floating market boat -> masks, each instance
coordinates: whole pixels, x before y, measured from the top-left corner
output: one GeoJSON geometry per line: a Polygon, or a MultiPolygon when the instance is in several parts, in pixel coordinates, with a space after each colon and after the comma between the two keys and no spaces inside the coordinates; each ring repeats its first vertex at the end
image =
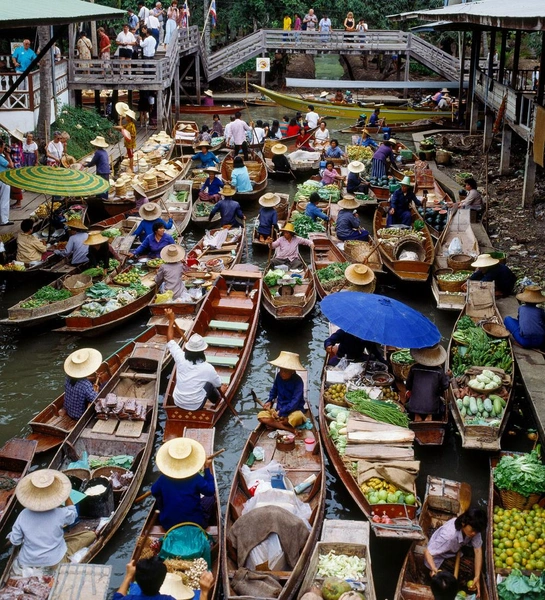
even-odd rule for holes
{"type": "Polygon", "coordinates": [[[166,223],[172,217],[175,232],[179,236],[185,231],[191,219],[192,207],[192,188],[193,182],[190,180],[178,180],[169,187],[164,193],[159,202],[163,210],[162,217],[166,223]]]}
{"type": "Polygon", "coordinates": [[[244,104],[249,106],[268,107],[273,107],[277,106],[276,102],[259,98],[255,98],[253,99],[244,99],[244,104]]]}
{"type": "Polygon", "coordinates": [[[513,372],[513,351],[507,330],[502,326],[503,322],[495,301],[494,283],[468,280],[466,303],[457,321],[449,345],[446,369],[452,369],[453,375],[450,381],[450,391],[449,406],[462,439],[462,448],[496,451],[501,449],[501,439],[509,417],[514,389],[513,372]],[[485,385],[490,385],[497,381],[497,385],[485,389],[485,385]]]}
{"type": "Polygon", "coordinates": [[[191,222],[202,229],[207,228],[212,224],[218,224],[221,219],[221,215],[218,211],[210,221],[208,217],[215,203],[211,202],[205,201],[199,199],[193,201],[191,213],[191,222]]]}
{"type": "MultiPolygon", "coordinates": [[[[447,226],[449,217],[449,206],[451,199],[447,192],[441,186],[434,178],[432,189],[426,188],[420,189],[420,191],[427,190],[429,193],[425,214],[422,206],[416,209],[426,223],[432,237],[438,240],[447,226]]],[[[422,200],[422,195],[418,197],[422,200]]]]}
{"type": "MultiPolygon", "coordinates": [[[[262,152],[265,159],[271,159],[273,155],[271,150],[272,146],[279,143],[285,145],[287,149],[288,154],[297,150],[297,143],[298,134],[295,135],[282,137],[281,139],[272,139],[268,138],[264,140],[262,152]]],[[[314,135],[318,128],[312,128],[307,131],[308,139],[312,139],[314,135]]]]}
{"type": "Polygon", "coordinates": [[[104,232],[110,229],[119,230],[121,234],[110,239],[110,244],[113,250],[119,254],[128,254],[135,240],[134,232],[138,226],[142,219],[138,216],[127,216],[123,213],[105,219],[93,225],[91,229],[101,231],[104,235],[104,232]]]}
{"type": "MultiPolygon", "coordinates": [[[[431,129],[437,129],[443,127],[446,119],[450,123],[450,118],[446,115],[433,119],[435,118],[429,118],[419,119],[411,123],[398,122],[390,123],[387,122],[384,126],[373,126],[367,125],[364,127],[353,126],[341,129],[340,132],[346,134],[360,134],[364,128],[371,134],[380,134],[384,129],[386,127],[390,129],[390,134],[395,135],[424,131],[431,129]]],[[[381,117],[383,111],[381,107],[381,117]]]]}
{"type": "MultiPolygon", "coordinates": [[[[235,472],[229,496],[225,520],[222,560],[223,591],[226,599],[231,600],[238,598],[256,598],[250,593],[237,593],[238,584],[242,581],[239,569],[247,566],[246,558],[237,555],[236,540],[245,524],[255,522],[255,517],[251,511],[243,513],[244,506],[250,500],[251,495],[248,490],[251,484],[247,483],[243,473],[243,466],[250,461],[252,470],[261,468],[274,460],[280,463],[284,477],[279,476],[280,484],[290,489],[305,483],[308,487],[297,495],[298,500],[308,505],[310,515],[308,519],[311,528],[305,541],[300,534],[301,543],[292,563],[287,560],[281,565],[276,564],[264,569],[260,567],[258,573],[272,575],[282,587],[276,591],[274,597],[280,600],[289,600],[294,597],[301,584],[322,525],[324,514],[326,486],[324,455],[314,420],[309,410],[307,416],[312,424],[315,443],[313,451],[306,451],[305,440],[310,432],[297,428],[294,440],[284,445],[283,438],[271,438],[269,429],[260,424],[250,435],[243,450],[235,472]],[[259,446],[264,450],[265,462],[251,462],[254,449],[259,446]]],[[[280,511],[293,518],[284,508],[268,504],[266,508],[254,508],[259,511],[280,511]]],[[[286,526],[283,530],[279,527],[276,531],[281,538],[292,535],[286,526]]],[[[286,492],[286,501],[289,502],[290,493],[286,492]]],[[[259,499],[260,493],[253,498],[259,499]]]]}
{"type": "Polygon", "coordinates": [[[209,345],[205,353],[207,361],[214,366],[223,383],[228,386],[223,399],[215,405],[207,405],[201,410],[186,410],[176,405],[173,397],[176,381],[176,371],[172,373],[164,399],[164,407],[167,417],[164,432],[164,440],[180,437],[186,427],[210,428],[216,424],[227,408],[231,406],[250,358],[257,330],[260,303],[262,291],[261,273],[231,270],[223,272],[217,279],[201,306],[193,325],[186,334],[188,340],[194,332],[200,334],[209,345]]]}
{"type": "MultiPolygon", "coordinates": [[[[471,487],[467,484],[432,476],[427,476],[426,494],[419,522],[426,539],[415,543],[411,547],[406,557],[400,573],[394,599],[399,600],[432,600],[434,596],[429,585],[429,570],[424,563],[424,551],[429,539],[437,529],[469,508],[471,501],[471,487]]],[[[461,588],[466,588],[468,582],[473,580],[474,574],[473,560],[461,554],[458,582],[461,588]]],[[[483,574],[481,578],[481,600],[487,600],[490,598],[483,574]]],[[[452,564],[448,571],[453,572],[455,559],[448,559],[452,564]]]]}
{"type": "Polygon", "coordinates": [[[314,246],[311,250],[311,266],[317,293],[320,299],[333,292],[340,291],[348,283],[344,277],[344,271],[349,262],[344,254],[327,234],[315,233],[310,233],[308,238],[312,240],[314,246]],[[324,269],[329,267],[331,269],[332,265],[338,266],[337,267],[339,277],[334,280],[336,284],[332,286],[327,282],[320,279],[319,272],[324,269]]]}
{"type": "MultiPolygon", "coordinates": [[[[281,229],[289,219],[290,213],[293,206],[290,202],[289,194],[279,193],[275,192],[276,195],[280,197],[281,201],[278,205],[274,207],[277,213],[278,223],[278,228],[281,229]]],[[[259,223],[259,217],[257,216],[254,221],[252,232],[252,245],[255,247],[268,247],[268,244],[260,240],[258,231],[259,223]]],[[[276,230],[272,230],[272,240],[276,239],[277,235],[276,230]]]]}
{"type": "MultiPolygon", "coordinates": [[[[243,202],[256,200],[260,197],[267,186],[267,182],[268,174],[266,165],[262,157],[254,151],[250,151],[249,159],[243,163],[248,168],[250,179],[253,183],[253,187],[252,191],[246,192],[238,192],[232,197],[239,202],[243,202]]],[[[229,153],[222,162],[220,167],[221,171],[221,177],[223,181],[227,182],[231,181],[231,175],[233,168],[233,162],[234,158],[232,153],[229,153]]]]}
{"type": "Polygon", "coordinates": [[[244,228],[221,229],[213,229],[207,232],[195,245],[187,254],[187,259],[190,265],[199,263],[203,266],[203,270],[219,272],[226,268],[231,268],[242,261],[242,257],[246,247],[246,237],[244,228]],[[224,237],[222,243],[219,243],[218,236],[224,237]]]}
{"type": "Polygon", "coordinates": [[[146,172],[137,182],[133,180],[132,187],[141,194],[146,197],[151,201],[161,196],[166,192],[178,181],[187,177],[191,165],[191,161],[189,157],[180,157],[167,162],[161,170],[159,170],[160,164],[156,169],[155,179],[150,180],[146,179],[151,175],[150,171],[146,172]]]}

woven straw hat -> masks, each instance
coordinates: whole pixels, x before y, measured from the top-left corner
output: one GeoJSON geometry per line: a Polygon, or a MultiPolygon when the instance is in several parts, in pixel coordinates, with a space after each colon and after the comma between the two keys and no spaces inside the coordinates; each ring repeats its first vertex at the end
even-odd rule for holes
{"type": "Polygon", "coordinates": [[[153,202],[149,202],[142,205],[139,209],[139,214],[144,220],[151,221],[155,220],[161,217],[162,212],[161,207],[157,204],[153,202]]]}
{"type": "Polygon", "coordinates": [[[275,143],[277,144],[272,145],[270,149],[273,154],[281,155],[286,153],[288,149],[286,145],[279,143],[275,143]]]}
{"type": "Polygon", "coordinates": [[[299,354],[285,351],[281,351],[279,356],[275,359],[268,362],[271,364],[279,368],[296,371],[307,371],[302,365],[299,358],[299,354]]]}
{"type": "Polygon", "coordinates": [[[213,97],[213,91],[209,89],[205,91],[204,90],[204,95],[211,97],[213,97]]]}
{"type": "Polygon", "coordinates": [[[201,141],[196,144],[196,148],[206,147],[209,148],[211,147],[211,144],[209,142],[205,141],[201,141]]]}
{"type": "Polygon", "coordinates": [[[193,334],[185,345],[185,350],[192,352],[203,352],[208,348],[208,344],[200,334],[193,334]]]}
{"type": "Polygon", "coordinates": [[[190,588],[183,584],[181,576],[177,575],[174,573],[167,573],[164,581],[160,589],[159,593],[163,595],[169,595],[175,598],[175,600],[191,600],[194,596],[194,591],[190,588]]]}
{"type": "Polygon", "coordinates": [[[131,118],[133,120],[137,119],[136,118],[136,114],[133,110],[129,109],[128,109],[123,116],[131,118]]]}
{"type": "Polygon", "coordinates": [[[348,164],[347,168],[349,172],[354,173],[360,173],[364,171],[365,169],[365,165],[360,161],[353,161],[348,164]]]}
{"type": "Polygon", "coordinates": [[[489,267],[497,265],[499,262],[499,260],[490,256],[490,254],[482,254],[478,256],[478,259],[470,265],[475,268],[489,267]]]}
{"type": "Polygon", "coordinates": [[[266,207],[272,207],[276,206],[281,202],[281,198],[276,194],[270,192],[261,196],[258,201],[261,206],[266,207]]]}
{"type": "Polygon", "coordinates": [[[324,98],[327,97],[328,93],[327,91],[322,91],[320,95],[320,98],[324,98]]]}
{"type": "Polygon", "coordinates": [[[74,165],[76,164],[76,158],[70,155],[63,155],[61,158],[61,164],[66,168],[70,168],[74,165]]]}
{"type": "Polygon", "coordinates": [[[163,444],[158,451],[156,457],[156,463],[159,470],[165,475],[174,479],[186,479],[198,473],[202,468],[206,460],[206,453],[204,447],[198,442],[191,438],[175,438],[163,444]]]}
{"type": "Polygon", "coordinates": [[[117,102],[115,106],[116,112],[122,117],[124,117],[127,112],[130,108],[128,104],[124,102],[117,102]]]}
{"type": "Polygon", "coordinates": [[[205,169],[204,170],[203,168],[204,172],[209,173],[220,174],[220,170],[217,167],[213,166],[214,167],[209,167],[205,169]]]}
{"type": "Polygon", "coordinates": [[[402,185],[412,187],[413,185],[409,176],[406,176],[402,179],[401,184],[402,185]]]}
{"type": "Polygon", "coordinates": [[[281,231],[285,231],[295,234],[294,224],[288,222],[279,230],[281,231]]]}
{"type": "Polygon", "coordinates": [[[441,91],[441,93],[447,93],[450,91],[446,88],[442,88],[441,91]]]}
{"type": "Polygon", "coordinates": [[[66,224],[67,227],[71,229],[75,229],[85,231],[89,230],[88,229],[82,222],[80,219],[71,219],[73,220],[69,220],[66,224]]]}
{"type": "Polygon", "coordinates": [[[348,209],[353,210],[358,208],[359,204],[353,196],[346,195],[342,200],[338,202],[338,206],[339,206],[344,209],[348,209]]]}
{"type": "Polygon", "coordinates": [[[17,485],[15,492],[17,498],[24,507],[37,512],[44,512],[58,507],[69,497],[72,487],[71,483],[68,477],[59,471],[51,469],[40,469],[24,477],[17,485]]]}
{"type": "Polygon", "coordinates": [[[96,372],[102,361],[102,355],[98,350],[91,348],[82,348],[72,353],[65,359],[64,366],[64,371],[69,377],[78,379],[87,377],[96,372]]]}
{"type": "Polygon", "coordinates": [[[236,188],[235,188],[228,184],[225,184],[221,191],[222,196],[230,197],[234,196],[236,193],[236,188]]]}
{"type": "Polygon", "coordinates": [[[393,138],[391,138],[387,141],[393,146],[397,145],[397,141],[393,138]]]}
{"type": "Polygon", "coordinates": [[[92,146],[103,148],[108,148],[110,144],[108,144],[103,136],[95,136],[97,137],[89,142],[92,146]]]}
{"type": "Polygon", "coordinates": [[[347,267],[344,273],[347,280],[351,283],[355,285],[360,285],[362,286],[367,285],[372,282],[376,278],[371,268],[366,265],[362,264],[354,264],[347,267]]]}
{"type": "Polygon", "coordinates": [[[445,363],[447,356],[446,350],[439,344],[434,345],[436,346],[420,349],[411,349],[410,351],[411,355],[416,362],[425,366],[439,366],[445,363]]]}
{"type": "Polygon", "coordinates": [[[25,134],[17,128],[13,130],[9,130],[9,133],[11,137],[13,137],[21,142],[25,140],[25,134]]]}
{"type": "Polygon", "coordinates": [[[160,253],[161,259],[166,263],[174,263],[182,261],[185,257],[185,250],[180,246],[176,244],[170,244],[162,249],[160,253]]]}
{"type": "Polygon", "coordinates": [[[516,295],[517,300],[523,302],[532,303],[536,304],[545,302],[545,296],[543,296],[541,287],[536,285],[529,285],[524,288],[523,292],[516,295]]]}
{"type": "Polygon", "coordinates": [[[89,246],[94,245],[99,245],[105,242],[108,242],[110,239],[105,236],[104,237],[100,231],[90,231],[87,240],[85,240],[84,244],[89,246]]]}

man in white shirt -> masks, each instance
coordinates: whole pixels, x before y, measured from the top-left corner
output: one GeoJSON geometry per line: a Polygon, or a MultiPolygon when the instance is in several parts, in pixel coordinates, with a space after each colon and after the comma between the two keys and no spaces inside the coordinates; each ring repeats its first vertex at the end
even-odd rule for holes
{"type": "Polygon", "coordinates": [[[236,157],[242,148],[244,160],[248,160],[248,145],[246,136],[246,132],[251,131],[251,127],[246,122],[241,119],[241,113],[237,112],[235,115],[235,119],[230,128],[230,135],[233,141],[234,149],[234,156],[236,157]]]}
{"type": "Polygon", "coordinates": [[[232,137],[231,132],[232,123],[234,122],[235,118],[232,114],[230,117],[230,122],[225,125],[224,132],[225,142],[227,147],[232,147],[233,145],[232,137]]]}
{"type": "Polygon", "coordinates": [[[147,26],[148,30],[155,39],[158,46],[160,37],[160,23],[157,17],[150,12],[145,22],[146,26],[147,26]]]}
{"type": "MultiPolygon", "coordinates": [[[[129,27],[128,23],[123,25],[123,30],[117,35],[116,42],[119,47],[119,59],[124,60],[131,61],[133,53],[133,49],[137,43],[135,36],[129,31],[129,27]]],[[[130,65],[126,73],[130,74],[130,65]]],[[[124,73],[122,69],[121,68],[120,73],[122,76],[124,73]]]]}
{"type": "Polygon", "coordinates": [[[309,112],[306,114],[305,119],[307,122],[310,129],[313,129],[317,127],[320,118],[318,114],[314,110],[314,106],[312,105],[308,105],[309,112]]]}
{"type": "MultiPolygon", "coordinates": [[[[148,32],[144,37],[140,39],[139,44],[142,49],[143,53],[143,58],[147,60],[153,59],[154,57],[157,45],[156,39],[148,32]]],[[[144,73],[153,74],[154,64],[146,64],[144,69],[144,73]]]]}
{"type": "Polygon", "coordinates": [[[262,144],[265,138],[265,131],[263,127],[263,123],[262,120],[257,120],[254,129],[253,127],[252,143],[257,144],[262,144]]]}
{"type": "Polygon", "coordinates": [[[308,13],[304,18],[302,22],[306,24],[307,30],[308,31],[315,31],[317,26],[318,22],[317,16],[314,14],[314,10],[311,8],[308,13]]]}
{"type": "Polygon", "coordinates": [[[149,9],[145,7],[145,5],[143,1],[139,1],[138,4],[139,11],[138,14],[138,18],[140,22],[146,24],[147,19],[150,13],[149,9]]]}

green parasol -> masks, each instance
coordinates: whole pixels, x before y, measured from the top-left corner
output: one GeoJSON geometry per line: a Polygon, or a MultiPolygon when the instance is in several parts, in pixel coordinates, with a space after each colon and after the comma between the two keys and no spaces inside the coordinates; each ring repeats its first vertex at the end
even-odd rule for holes
{"type": "Polygon", "coordinates": [[[0,181],[12,186],[26,190],[53,196],[75,197],[92,196],[104,193],[109,190],[109,182],[101,177],[86,172],[73,169],[44,166],[36,166],[7,170],[0,173],[0,181]]]}

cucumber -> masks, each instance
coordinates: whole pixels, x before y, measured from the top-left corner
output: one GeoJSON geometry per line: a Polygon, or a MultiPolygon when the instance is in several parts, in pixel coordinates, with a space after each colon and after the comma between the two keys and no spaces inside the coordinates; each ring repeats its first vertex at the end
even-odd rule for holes
{"type": "Polygon", "coordinates": [[[462,417],[465,417],[467,415],[467,411],[466,407],[462,406],[462,408],[460,410],[460,415],[461,413],[462,417]]]}
{"type": "Polygon", "coordinates": [[[481,398],[479,398],[476,400],[477,406],[477,408],[479,412],[482,412],[483,410],[483,402],[481,398]]]}
{"type": "Polygon", "coordinates": [[[462,410],[464,406],[462,400],[458,399],[457,398],[456,403],[457,405],[459,410],[461,411],[462,410]]]}
{"type": "Polygon", "coordinates": [[[470,397],[470,401],[469,412],[471,415],[476,415],[478,411],[477,404],[477,403],[474,397],[470,397]]]}
{"type": "Polygon", "coordinates": [[[463,399],[463,406],[467,408],[470,406],[470,397],[466,395],[463,399]]]}
{"type": "Polygon", "coordinates": [[[490,413],[493,409],[493,405],[491,400],[489,399],[491,398],[486,398],[483,403],[484,410],[490,413]]]}
{"type": "Polygon", "coordinates": [[[483,418],[487,419],[490,418],[491,415],[490,414],[488,411],[484,410],[482,414],[483,418]]]}
{"type": "Polygon", "coordinates": [[[501,397],[495,396],[493,400],[493,406],[494,412],[496,416],[501,416],[503,409],[501,401],[501,397]]]}

